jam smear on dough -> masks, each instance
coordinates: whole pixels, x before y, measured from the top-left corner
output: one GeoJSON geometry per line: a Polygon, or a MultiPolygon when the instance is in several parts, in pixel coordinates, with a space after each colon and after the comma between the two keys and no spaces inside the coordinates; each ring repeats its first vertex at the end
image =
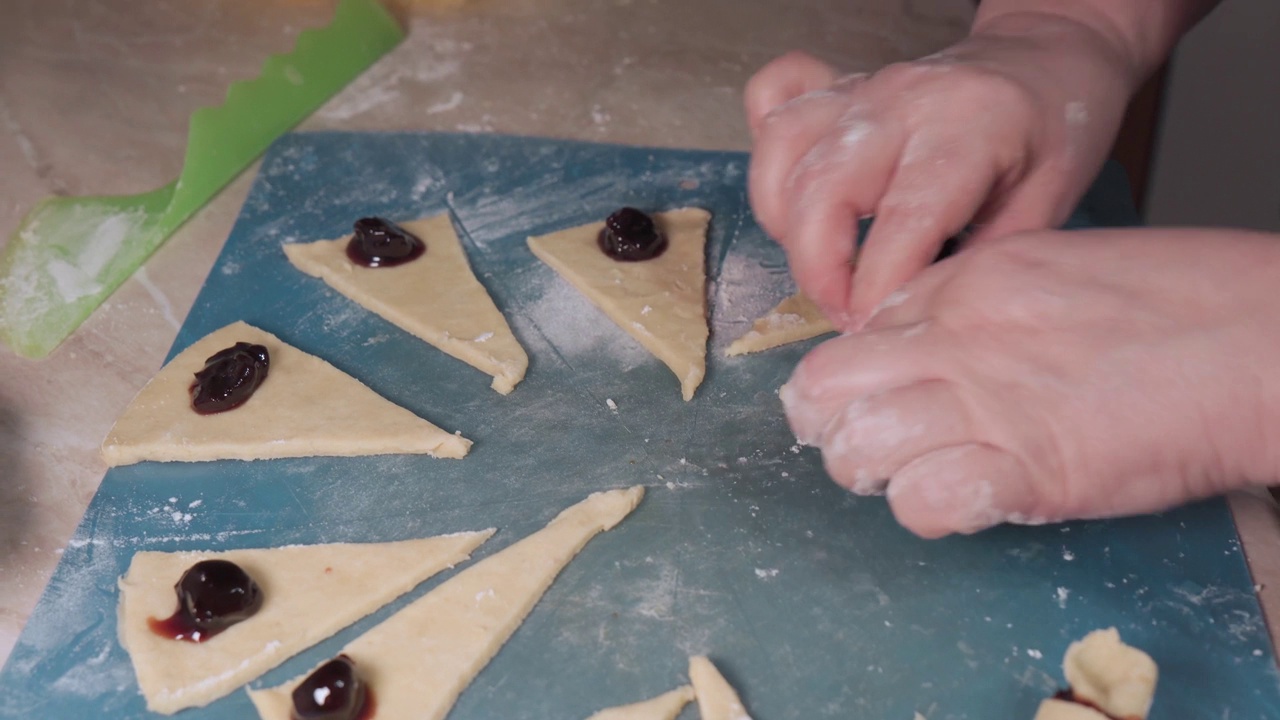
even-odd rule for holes
{"type": "Polygon", "coordinates": [[[358,265],[371,268],[394,267],[414,260],[425,254],[427,248],[423,240],[398,225],[380,217],[366,217],[358,220],[354,223],[352,236],[346,247],[346,253],[349,260],[358,265]]]}
{"type": "Polygon", "coordinates": [[[372,692],[356,673],[354,661],[343,653],[314,671],[295,688],[291,695],[292,705],[291,720],[370,720],[375,712],[372,692]]]}
{"type": "Polygon", "coordinates": [[[260,587],[242,568],[228,560],[213,559],[198,562],[186,571],[175,585],[179,608],[167,619],[148,618],[149,628],[158,635],[172,639],[198,643],[204,642],[228,628],[253,616],[260,608],[264,598],[260,587]]]}
{"type": "Polygon", "coordinates": [[[205,415],[223,412],[236,408],[248,401],[267,377],[270,363],[269,354],[265,346],[238,341],[234,346],[222,350],[207,359],[203,369],[195,373],[195,379],[190,388],[193,410],[199,414],[205,415]]]}
{"type": "Polygon", "coordinates": [[[606,255],[615,260],[623,262],[635,262],[656,258],[664,252],[668,245],[668,240],[649,216],[637,209],[630,207],[624,207],[609,215],[597,237],[597,244],[606,255]]]}

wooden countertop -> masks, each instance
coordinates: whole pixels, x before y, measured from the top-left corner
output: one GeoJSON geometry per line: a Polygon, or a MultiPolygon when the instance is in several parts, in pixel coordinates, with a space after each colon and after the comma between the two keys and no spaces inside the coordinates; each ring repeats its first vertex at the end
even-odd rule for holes
{"type": "MultiPolygon", "coordinates": [[[[932,52],[963,36],[973,9],[967,0],[865,0],[810,0],[786,5],[764,0],[693,0],[669,4],[651,0],[476,0],[450,10],[416,9],[407,41],[301,126],[305,129],[420,130],[495,132],[709,149],[748,149],[749,141],[741,110],[741,87],[756,68],[789,49],[805,48],[852,72],[932,52]]],[[[0,38],[0,237],[7,237],[33,203],[49,194],[125,194],[151,189],[178,175],[185,145],[186,120],[195,108],[219,102],[229,82],[255,76],[267,53],[288,51],[298,30],[327,22],[332,1],[213,0],[198,5],[160,0],[92,0],[82,3],[17,0],[8,4],[0,38]]],[[[253,176],[251,168],[186,225],[68,341],[47,360],[32,363],[0,349],[0,662],[6,657],[106,469],[96,448],[115,418],[159,366],[235,219],[253,176]]],[[[1235,498],[1236,517],[1266,606],[1275,605],[1270,579],[1280,580],[1280,527],[1270,497],[1258,493],[1235,498]]]]}

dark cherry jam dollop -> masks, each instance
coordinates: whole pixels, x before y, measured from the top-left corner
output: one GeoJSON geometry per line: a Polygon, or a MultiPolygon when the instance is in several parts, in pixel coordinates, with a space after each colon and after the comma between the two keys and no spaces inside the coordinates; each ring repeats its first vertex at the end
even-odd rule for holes
{"type": "Polygon", "coordinates": [[[169,618],[164,620],[149,619],[150,628],[155,633],[168,638],[198,643],[206,641],[229,627],[253,616],[262,607],[263,595],[259,586],[244,570],[234,563],[226,560],[206,560],[197,563],[186,571],[175,586],[179,609],[169,618]]]}
{"type": "Polygon", "coordinates": [[[632,207],[624,207],[608,216],[597,238],[598,245],[605,254],[617,261],[641,261],[655,258],[664,252],[668,244],[666,237],[648,215],[632,207]]]}
{"type": "Polygon", "coordinates": [[[195,381],[190,388],[193,409],[200,414],[213,414],[233,409],[248,401],[267,376],[270,359],[267,349],[261,345],[238,342],[233,346],[219,352],[208,358],[203,369],[195,373],[195,381]]]}
{"type": "Polygon", "coordinates": [[[346,248],[347,257],[354,263],[372,268],[397,266],[416,259],[426,253],[426,245],[420,238],[388,220],[377,217],[365,217],[354,222],[354,233],[346,248]]]}
{"type": "Polygon", "coordinates": [[[354,661],[345,655],[338,655],[336,658],[321,666],[292,691],[292,720],[368,720],[373,714],[372,694],[356,674],[354,661]]]}
{"type": "Polygon", "coordinates": [[[1123,718],[1118,718],[1104,711],[1092,703],[1076,697],[1070,689],[1058,691],[1053,697],[1053,699],[1083,706],[1091,709],[1112,720],[1136,720],[1131,718],[1127,719],[1123,718]]]}

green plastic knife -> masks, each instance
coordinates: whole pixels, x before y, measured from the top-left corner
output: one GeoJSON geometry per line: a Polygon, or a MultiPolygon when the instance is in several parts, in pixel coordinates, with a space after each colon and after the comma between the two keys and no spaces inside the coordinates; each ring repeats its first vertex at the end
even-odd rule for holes
{"type": "Polygon", "coordinates": [[[0,259],[0,339],[20,355],[33,359],[47,356],[192,215],[264,151],[270,143],[315,110],[403,39],[403,29],[376,0],[341,0],[330,25],[301,33],[292,53],[269,57],[257,78],[231,85],[223,105],[196,110],[191,119],[183,171],[175,181],[149,193],[127,196],[48,198],[33,208],[10,239],[0,259]]]}

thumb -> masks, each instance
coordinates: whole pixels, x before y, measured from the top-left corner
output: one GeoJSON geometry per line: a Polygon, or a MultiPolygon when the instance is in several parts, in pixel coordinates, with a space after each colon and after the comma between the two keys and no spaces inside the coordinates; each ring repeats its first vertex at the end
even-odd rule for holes
{"type": "Polygon", "coordinates": [[[954,533],[971,534],[1004,522],[1034,523],[1048,521],[1036,513],[1043,503],[1024,466],[1011,454],[986,444],[968,443],[940,449],[923,455],[904,466],[891,478],[886,495],[896,518],[907,529],[924,538],[937,538],[954,533]]]}

